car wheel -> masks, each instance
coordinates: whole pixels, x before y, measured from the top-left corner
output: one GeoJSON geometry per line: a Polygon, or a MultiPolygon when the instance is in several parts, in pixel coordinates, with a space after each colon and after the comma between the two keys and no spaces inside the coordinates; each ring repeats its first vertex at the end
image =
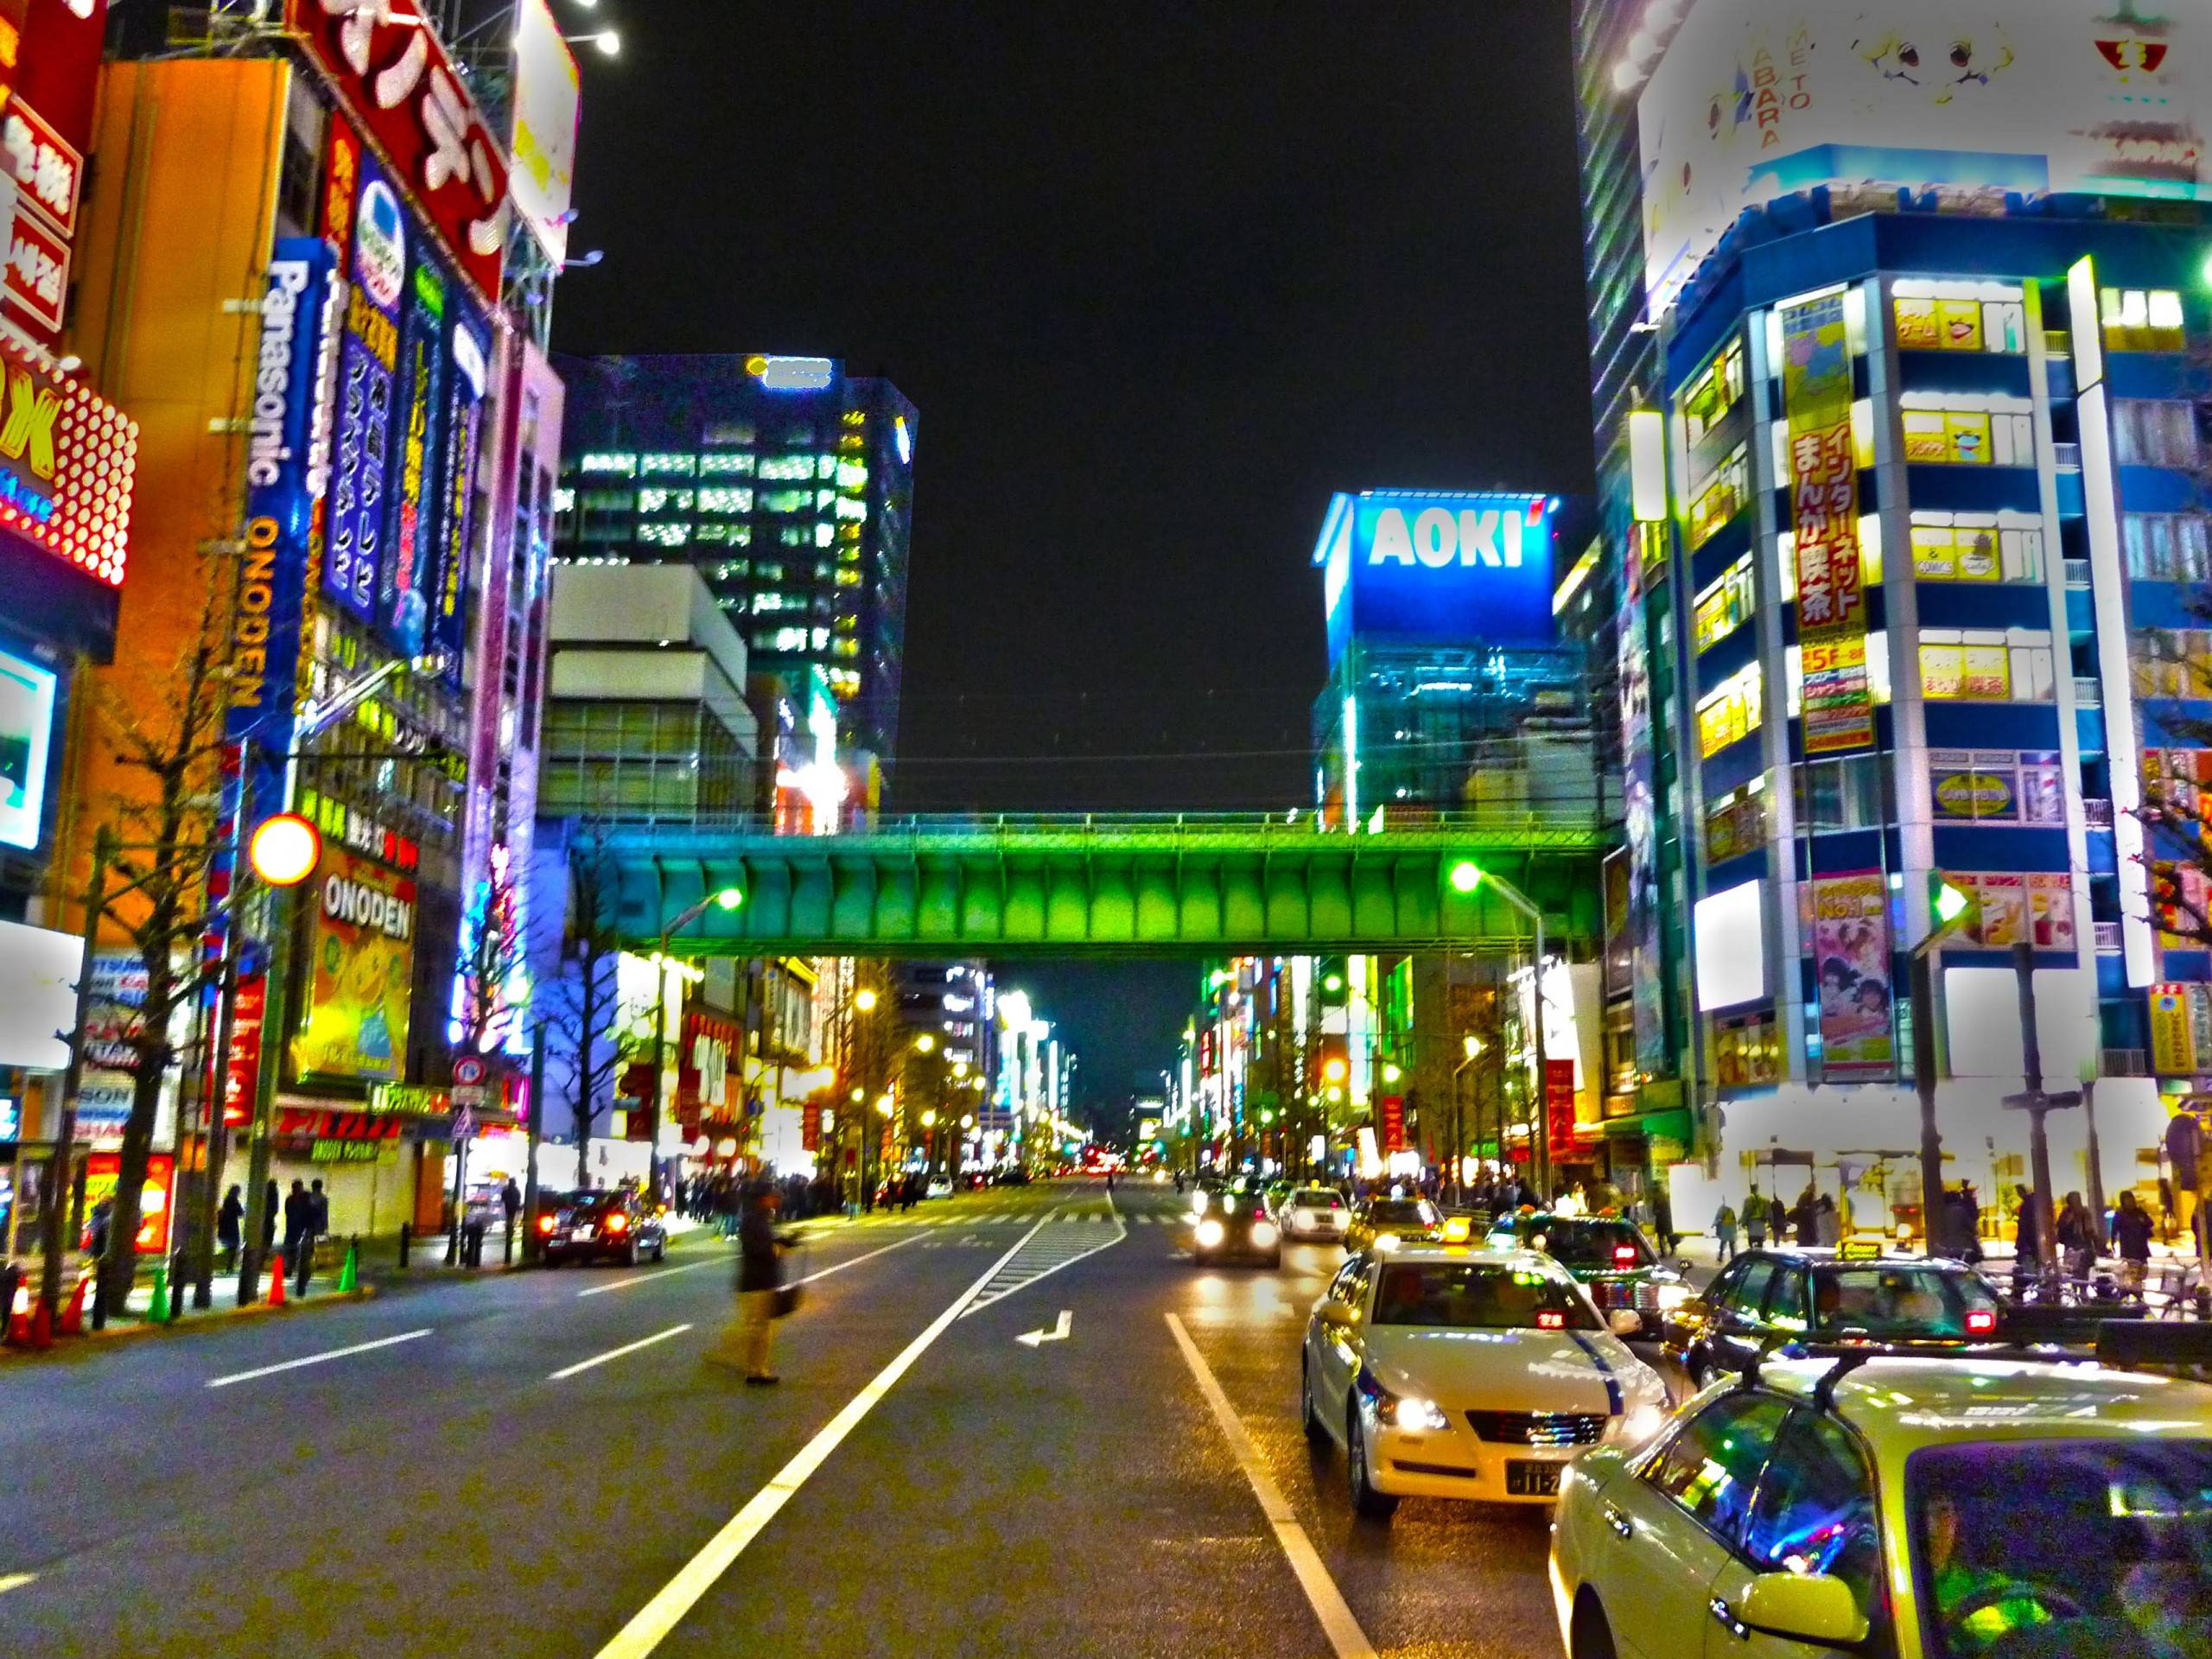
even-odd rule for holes
{"type": "Polygon", "coordinates": [[[1302,1424],[1305,1434],[1310,1444],[1317,1447],[1327,1446],[1329,1436],[1325,1422],[1315,1408],[1311,1391],[1310,1366],[1302,1361],[1301,1365],[1300,1399],[1302,1424]]]}
{"type": "Polygon", "coordinates": [[[1347,1452],[1347,1473],[1351,1506],[1359,1518],[1385,1522],[1393,1516],[1399,1502],[1398,1497],[1378,1491],[1372,1484],[1365,1445],[1356,1405],[1348,1414],[1346,1443],[1347,1452]]]}
{"type": "Polygon", "coordinates": [[[633,1241],[626,1246],[620,1257],[620,1265],[633,1268],[639,1263],[639,1255],[637,1244],[633,1241]]]}
{"type": "Polygon", "coordinates": [[[664,1263],[666,1246],[664,1238],[656,1244],[653,1259],[656,1264],[664,1263]]]}
{"type": "Polygon", "coordinates": [[[1617,1659],[1617,1648],[1605,1616],[1595,1596],[1586,1592],[1578,1599],[1571,1622],[1570,1637],[1570,1659],[1617,1659]]]}

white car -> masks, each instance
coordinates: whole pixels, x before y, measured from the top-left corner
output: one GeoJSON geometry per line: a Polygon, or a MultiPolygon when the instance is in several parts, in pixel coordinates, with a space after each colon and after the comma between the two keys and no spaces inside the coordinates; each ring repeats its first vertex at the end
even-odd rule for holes
{"type": "Polygon", "coordinates": [[[926,1185],[925,1197],[928,1198],[949,1198],[953,1195],[954,1186],[950,1178],[943,1174],[931,1176],[926,1185]]]}
{"type": "Polygon", "coordinates": [[[1668,1395],[1662,1378],[1626,1348],[1567,1271],[1542,1255],[1422,1244],[1351,1258],[1313,1308],[1302,1357],[1302,1415],[1309,1440],[1344,1447],[1352,1505],[1362,1516],[1387,1519],[1402,1497],[1418,1496],[1504,1503],[1553,1503],[1565,1464],[1586,1446],[1639,1443],[1664,1426],[1668,1395]]]}
{"type": "Polygon", "coordinates": [[[1351,1211],[1341,1193],[1321,1186],[1293,1189],[1281,1205],[1277,1217],[1285,1238],[1294,1240],[1327,1240],[1342,1242],[1349,1229],[1351,1211]]]}

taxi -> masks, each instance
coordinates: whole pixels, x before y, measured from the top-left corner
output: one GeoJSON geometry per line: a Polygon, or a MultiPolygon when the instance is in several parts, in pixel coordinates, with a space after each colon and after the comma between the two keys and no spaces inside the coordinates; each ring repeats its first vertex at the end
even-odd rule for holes
{"type": "Polygon", "coordinates": [[[2204,1659],[2212,1654],[2212,1386],[2098,1363],[1859,1351],[1764,1365],[1702,1391],[1646,1445],[1594,1447],[1567,1471],[1553,1531],[1548,1574],[1565,1649],[1572,1659],[1675,1659],[1702,1654],[1770,1659],[1847,1651],[1876,1659],[2204,1659]]]}
{"type": "Polygon", "coordinates": [[[1360,1200],[1353,1208],[1344,1240],[1347,1251],[1360,1252],[1380,1247],[1386,1249],[1397,1243],[1430,1240],[1440,1236],[1445,1219],[1439,1208],[1425,1198],[1376,1196],[1360,1200]]]}
{"type": "Polygon", "coordinates": [[[1417,1496],[1510,1504],[1552,1503],[1567,1461],[1585,1446],[1653,1434],[1665,1423],[1666,1385],[1614,1335],[1578,1284],[1554,1263],[1538,1255],[1414,1243],[1349,1259],[1313,1308],[1301,1357],[1301,1412],[1310,1442],[1344,1448],[1351,1504],[1362,1517],[1387,1520],[1402,1497],[1417,1496]]]}
{"type": "Polygon", "coordinates": [[[1490,1236],[1492,1247],[1534,1249],[1552,1256],[1586,1288],[1602,1313],[1624,1308],[1637,1314],[1636,1337],[1652,1343],[1661,1339],[1663,1317],[1688,1301],[1694,1293],[1683,1273],[1662,1260],[1644,1231],[1631,1221],[1615,1216],[1562,1216],[1537,1211],[1503,1215],[1493,1223],[1490,1236]]]}
{"type": "Polygon", "coordinates": [[[1872,1240],[1835,1248],[1785,1248],[1748,1250],[1726,1265],[1700,1294],[1683,1298],[1661,1313],[1664,1352],[1699,1386],[1793,1341],[1852,1341],[1954,1349],[1995,1343],[2007,1316],[1998,1290],[1979,1271],[1958,1261],[1895,1254],[1872,1240]]]}

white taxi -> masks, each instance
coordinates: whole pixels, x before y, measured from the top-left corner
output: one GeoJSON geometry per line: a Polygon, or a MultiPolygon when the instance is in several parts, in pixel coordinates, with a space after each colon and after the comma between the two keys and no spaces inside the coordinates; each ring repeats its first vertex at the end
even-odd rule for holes
{"type": "Polygon", "coordinates": [[[2212,1659],[2212,1388],[2101,1365],[1986,1357],[1873,1357],[1862,1354],[1766,1364],[1705,1389],[1645,1446],[1599,1447],[1576,1462],[1563,1483],[1553,1535],[1549,1575],[1563,1639],[1571,1659],[1799,1656],[1847,1651],[1872,1659],[2212,1659]]]}
{"type": "Polygon", "coordinates": [[[1349,1231],[1351,1211],[1341,1193],[1329,1187],[1298,1187],[1287,1193],[1278,1207],[1278,1217],[1284,1237],[1294,1240],[1327,1240],[1341,1242],[1349,1231]]]}
{"type": "Polygon", "coordinates": [[[1558,1264],[1538,1254],[1411,1244],[1348,1260],[1312,1311],[1302,1356],[1302,1415],[1309,1439],[1344,1447],[1352,1505],[1362,1516],[1387,1519],[1402,1497],[1420,1496],[1503,1503],[1550,1503],[1567,1460],[1586,1446],[1643,1439],[1665,1424],[1665,1383],[1610,1331],[1583,1290],[1558,1264]]]}

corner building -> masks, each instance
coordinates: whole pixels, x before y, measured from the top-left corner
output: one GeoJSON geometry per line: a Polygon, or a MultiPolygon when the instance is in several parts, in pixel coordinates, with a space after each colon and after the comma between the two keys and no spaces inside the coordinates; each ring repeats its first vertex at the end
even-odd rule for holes
{"type": "MultiPolygon", "coordinates": [[[[2211,642],[2188,609],[2212,571],[2201,362],[2212,347],[2212,178],[2201,155],[2212,16],[2140,22],[2035,6],[1959,46],[1966,70],[1942,95],[1916,84],[1903,42],[1800,6],[1707,0],[1644,12],[1646,56],[1582,76],[1585,95],[1634,100],[1642,155],[1644,301],[1655,374],[1598,439],[1613,457],[1606,555],[1618,615],[1632,860],[1652,926],[1629,950],[1652,952],[1659,910],[1690,916],[1688,1039],[1678,1058],[1703,1154],[1671,1169],[1675,1213],[1694,1226],[1753,1183],[1792,1199],[1807,1181],[1847,1199],[1860,1225],[1918,1221],[1912,1020],[1936,1022],[1947,1180],[1974,1180],[1986,1206],[2028,1178],[2026,1116],[2000,1104],[2023,1084],[2012,947],[2031,946],[2044,1086],[2090,1090],[2107,1195],[2157,1183],[2168,1120],[2202,1085],[2190,1032],[2205,1027],[2206,953],[2159,931],[2160,836],[2136,813],[2162,790],[2194,791],[2205,761],[2172,722],[2203,714],[2211,642]],[[1934,877],[1973,895],[1979,916],[1936,947],[1930,1003],[1910,1005],[1910,953],[1929,935],[1934,877]]],[[[2055,1187],[2093,1191],[2082,1111],[2051,1118],[2055,1187]]],[[[1618,145],[1586,147],[1586,165],[1619,165],[1618,145]]]]}

